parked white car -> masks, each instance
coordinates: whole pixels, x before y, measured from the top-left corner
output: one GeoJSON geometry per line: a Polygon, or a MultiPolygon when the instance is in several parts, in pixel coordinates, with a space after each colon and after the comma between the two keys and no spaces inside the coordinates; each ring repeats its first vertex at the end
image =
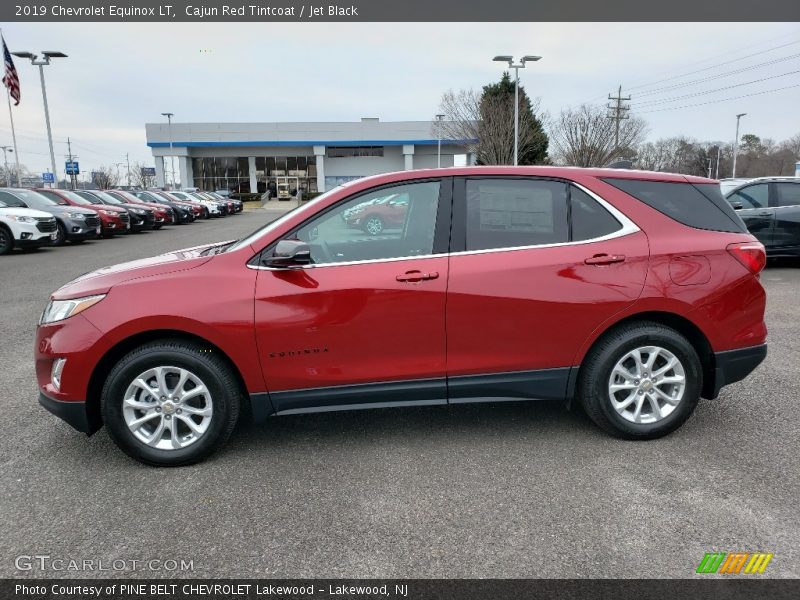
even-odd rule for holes
{"type": "Polygon", "coordinates": [[[0,199],[0,255],[6,254],[16,247],[23,248],[37,248],[51,243],[57,237],[57,222],[53,215],[42,211],[26,208],[9,207],[0,199]]]}
{"type": "Polygon", "coordinates": [[[225,214],[222,210],[219,203],[208,200],[194,193],[183,191],[171,191],[170,194],[178,199],[182,201],[196,202],[204,205],[208,210],[210,215],[219,217],[225,214]]]}

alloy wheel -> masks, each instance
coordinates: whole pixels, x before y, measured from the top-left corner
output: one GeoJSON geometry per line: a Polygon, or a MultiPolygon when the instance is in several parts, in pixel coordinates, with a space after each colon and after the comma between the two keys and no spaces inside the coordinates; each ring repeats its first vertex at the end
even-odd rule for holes
{"type": "Polygon", "coordinates": [[[213,417],[213,402],[209,389],[197,375],[184,368],[172,366],[158,366],[143,372],[130,383],[123,397],[123,416],[130,431],[140,442],[160,450],[177,450],[194,444],[207,432],[213,417]]]}
{"type": "Polygon", "coordinates": [[[621,417],[628,421],[639,424],[655,423],[669,416],[681,402],[686,388],[686,374],[681,362],[670,350],[657,346],[642,346],[628,352],[618,360],[611,372],[608,384],[608,391],[612,406],[621,417]]]}
{"type": "Polygon", "coordinates": [[[379,218],[375,217],[370,217],[367,221],[365,225],[367,232],[371,235],[378,235],[383,229],[383,223],[379,218]]]}

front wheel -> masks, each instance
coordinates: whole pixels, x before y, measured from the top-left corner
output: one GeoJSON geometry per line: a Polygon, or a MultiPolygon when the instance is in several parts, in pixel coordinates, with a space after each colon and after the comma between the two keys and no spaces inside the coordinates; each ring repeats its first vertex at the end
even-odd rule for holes
{"type": "Polygon", "coordinates": [[[123,451],[140,462],[155,466],[182,466],[202,461],[227,441],[238,419],[241,401],[240,386],[225,361],[208,348],[190,342],[163,340],[141,346],[124,357],[111,371],[105,383],[101,398],[102,416],[112,438],[123,451]]]}
{"type": "Polygon", "coordinates": [[[668,434],[680,427],[693,412],[699,399],[703,383],[702,365],[695,349],[685,337],[673,329],[654,322],[640,322],[622,326],[604,337],[592,348],[580,370],[577,391],[580,401],[588,415],[597,425],[614,436],[626,439],[654,439],[668,434]]]}
{"type": "Polygon", "coordinates": [[[14,245],[14,240],[9,230],[4,227],[5,226],[0,226],[0,256],[9,253],[13,249],[14,245]]]}
{"type": "Polygon", "coordinates": [[[64,226],[61,222],[57,222],[57,229],[56,238],[51,242],[51,246],[59,247],[64,245],[67,237],[66,230],[64,226]]]}

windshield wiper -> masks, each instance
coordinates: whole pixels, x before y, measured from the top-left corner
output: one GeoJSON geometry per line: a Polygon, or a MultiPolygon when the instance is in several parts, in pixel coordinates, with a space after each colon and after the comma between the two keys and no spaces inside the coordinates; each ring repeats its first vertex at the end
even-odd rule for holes
{"type": "Polygon", "coordinates": [[[204,250],[199,254],[202,256],[210,256],[219,254],[225,251],[229,247],[236,243],[235,241],[231,242],[217,246],[210,247],[204,250]]]}

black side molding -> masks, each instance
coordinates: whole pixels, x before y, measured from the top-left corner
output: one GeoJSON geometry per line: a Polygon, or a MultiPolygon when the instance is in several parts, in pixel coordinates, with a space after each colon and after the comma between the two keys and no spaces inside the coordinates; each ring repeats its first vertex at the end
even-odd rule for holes
{"type": "Polygon", "coordinates": [[[39,403],[50,412],[65,421],[75,429],[90,436],[100,428],[100,424],[91,422],[89,418],[85,401],[59,401],[51,398],[40,392],[39,397],[39,403]]]}
{"type": "Polygon", "coordinates": [[[767,344],[740,349],[715,353],[715,368],[713,389],[709,399],[717,398],[722,387],[740,381],[749,375],[767,356],[767,344]]]}

